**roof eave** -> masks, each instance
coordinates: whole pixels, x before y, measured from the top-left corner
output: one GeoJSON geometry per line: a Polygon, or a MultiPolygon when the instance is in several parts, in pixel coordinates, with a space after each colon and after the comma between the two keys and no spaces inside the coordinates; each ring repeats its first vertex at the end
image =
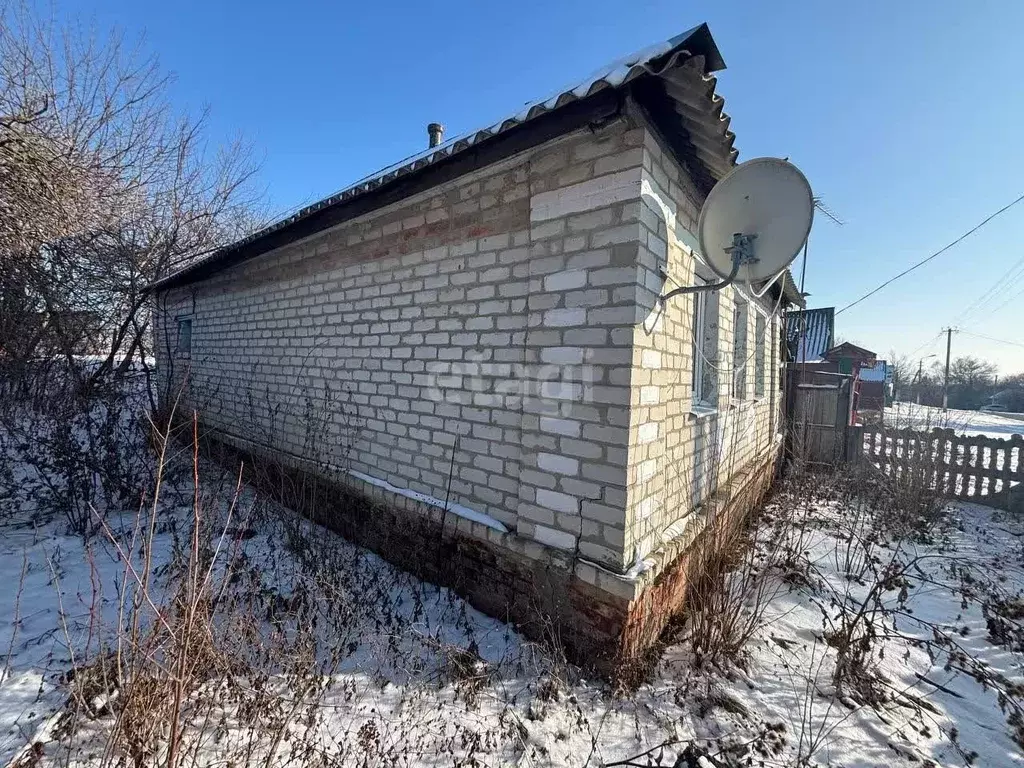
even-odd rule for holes
{"type": "Polygon", "coordinates": [[[802,310],[806,308],[806,299],[800,291],[795,282],[794,276],[788,268],[781,279],[782,291],[782,298],[788,305],[797,307],[802,310]]]}
{"type": "Polygon", "coordinates": [[[581,127],[610,119],[621,112],[621,91],[605,87],[584,98],[568,103],[489,136],[485,139],[457,151],[453,150],[428,162],[417,161],[312,205],[289,218],[275,223],[147,286],[145,292],[156,292],[197,282],[237,264],[318,233],[361,215],[366,214],[513,155],[581,127]]]}

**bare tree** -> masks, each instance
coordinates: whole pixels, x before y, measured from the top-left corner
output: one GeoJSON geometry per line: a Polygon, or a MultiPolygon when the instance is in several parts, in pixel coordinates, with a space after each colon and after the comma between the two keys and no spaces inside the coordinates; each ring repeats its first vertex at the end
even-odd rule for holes
{"type": "Polygon", "coordinates": [[[967,409],[975,409],[981,406],[993,393],[996,368],[993,364],[972,356],[961,356],[952,360],[949,370],[949,394],[951,407],[967,409]]]}
{"type": "Polygon", "coordinates": [[[902,392],[909,391],[910,386],[914,384],[914,377],[916,376],[917,370],[912,360],[906,355],[899,353],[894,349],[890,349],[887,358],[887,364],[892,376],[896,390],[895,394],[897,400],[902,392]]]}
{"type": "Polygon", "coordinates": [[[1008,387],[1024,388],[1024,372],[1013,374],[1004,377],[1001,383],[1008,387]]]}
{"type": "Polygon", "coordinates": [[[0,356],[9,373],[29,360],[54,356],[70,361],[79,354],[97,355],[100,361],[80,383],[93,383],[144,354],[150,329],[143,289],[150,281],[249,232],[258,224],[253,166],[246,146],[239,141],[210,153],[205,142],[205,113],[196,119],[175,114],[167,102],[168,78],[153,59],[142,56],[118,34],[98,35],[74,25],[63,29],[34,15],[28,6],[0,2],[0,356]]]}
{"type": "Polygon", "coordinates": [[[950,379],[951,383],[973,390],[992,383],[996,370],[996,366],[988,362],[972,356],[962,356],[954,359],[950,366],[950,379]]]}

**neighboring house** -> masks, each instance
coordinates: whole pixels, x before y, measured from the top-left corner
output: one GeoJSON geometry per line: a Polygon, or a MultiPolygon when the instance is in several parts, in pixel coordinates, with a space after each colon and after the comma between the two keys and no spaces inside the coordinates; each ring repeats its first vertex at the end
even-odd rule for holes
{"type": "Polygon", "coordinates": [[[863,371],[873,371],[878,361],[874,352],[848,342],[844,342],[824,352],[824,362],[819,370],[830,370],[852,378],[852,393],[850,423],[856,425],[862,418],[862,412],[881,412],[884,407],[884,383],[863,380],[863,371]]]}
{"type": "Polygon", "coordinates": [[[833,347],[834,342],[835,310],[833,306],[795,311],[787,314],[786,338],[791,362],[802,363],[814,363],[823,361],[827,351],[833,347]]]}
{"type": "Polygon", "coordinates": [[[860,368],[859,373],[860,388],[857,409],[859,413],[873,413],[882,414],[887,403],[891,401],[892,393],[892,371],[885,360],[877,360],[873,366],[864,366],[860,368]]]}
{"type": "Polygon", "coordinates": [[[610,66],[604,73],[484,130],[437,146],[154,284],[158,362],[174,389],[184,385],[179,409],[196,409],[203,431],[256,461],[282,461],[290,480],[330,481],[333,492],[311,511],[353,539],[424,576],[457,587],[473,604],[536,635],[559,636],[577,656],[600,666],[638,654],[654,642],[685,594],[690,556],[709,512],[741,514],[756,504],[772,480],[780,444],[779,344],[785,307],[803,303],[789,274],[760,298],[741,286],[659,302],[671,287],[716,279],[694,251],[697,212],[712,185],[735,165],[737,154],[712,73],[725,65],[705,24],[610,66]]]}
{"type": "Polygon", "coordinates": [[[993,406],[991,405],[1001,406],[1008,412],[1019,413],[1024,411],[1024,386],[1018,385],[1001,390],[987,399],[985,405],[993,406]]]}
{"type": "Polygon", "coordinates": [[[849,411],[838,415],[850,424],[856,423],[864,415],[883,412],[886,398],[888,374],[885,361],[877,361],[875,353],[848,342],[833,346],[834,330],[834,308],[830,307],[792,312],[787,315],[787,343],[790,360],[789,365],[790,378],[794,385],[811,387],[825,385],[841,388],[849,387],[849,411]]]}
{"type": "Polygon", "coordinates": [[[852,375],[858,379],[863,369],[874,367],[877,361],[876,353],[848,342],[844,342],[827,350],[824,356],[825,361],[836,365],[838,372],[852,375]]]}

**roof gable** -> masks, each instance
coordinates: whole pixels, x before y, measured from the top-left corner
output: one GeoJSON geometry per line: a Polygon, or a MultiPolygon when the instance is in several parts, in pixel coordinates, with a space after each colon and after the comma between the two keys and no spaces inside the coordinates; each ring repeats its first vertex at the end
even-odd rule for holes
{"type": "Polygon", "coordinates": [[[824,355],[827,360],[834,361],[843,358],[850,358],[861,361],[875,361],[876,357],[876,353],[848,342],[844,342],[828,350],[824,355]]]}

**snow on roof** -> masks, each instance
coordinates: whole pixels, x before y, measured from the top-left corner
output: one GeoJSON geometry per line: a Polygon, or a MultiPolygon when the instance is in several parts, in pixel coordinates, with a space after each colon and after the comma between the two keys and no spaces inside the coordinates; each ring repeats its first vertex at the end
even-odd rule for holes
{"type": "Polygon", "coordinates": [[[832,347],[834,334],[834,306],[804,310],[791,313],[787,316],[787,337],[795,362],[818,362],[824,359],[825,353],[832,347]]]}
{"type": "Polygon", "coordinates": [[[884,382],[889,380],[888,366],[886,360],[877,360],[873,367],[869,367],[861,366],[859,377],[862,381],[873,381],[884,382]]]}
{"type": "Polygon", "coordinates": [[[150,285],[150,290],[188,283],[269,249],[259,250],[261,241],[272,233],[285,229],[325,209],[340,205],[393,181],[463,152],[498,135],[607,89],[618,89],[648,74],[664,79],[667,98],[678,119],[692,151],[706,175],[714,181],[736,164],[738,152],[733,146],[735,136],[729,129],[730,118],[723,112],[724,100],[715,93],[715,79],[709,73],[725,69],[725,64],[706,24],[701,24],[676,36],[616,60],[586,78],[526,106],[498,122],[409,156],[235,243],[198,260],[150,285]]]}

